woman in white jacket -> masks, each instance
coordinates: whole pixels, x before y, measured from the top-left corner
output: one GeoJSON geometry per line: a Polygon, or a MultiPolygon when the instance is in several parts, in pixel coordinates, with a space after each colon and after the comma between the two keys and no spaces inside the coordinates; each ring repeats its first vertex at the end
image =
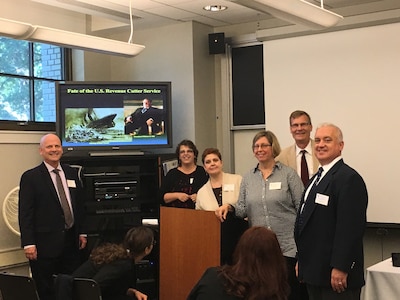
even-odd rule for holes
{"type": "MultiPolygon", "coordinates": [[[[233,205],[237,202],[239,195],[240,187],[242,176],[237,174],[232,174],[223,172],[223,164],[221,154],[219,150],[215,148],[206,148],[202,155],[202,161],[205,169],[209,176],[209,179],[197,193],[196,205],[196,209],[200,210],[215,211],[221,206],[227,205],[225,206],[233,205]]],[[[248,227],[247,221],[237,218],[232,212],[221,225],[221,263],[231,263],[231,257],[237,242],[241,235],[248,227]]]]}

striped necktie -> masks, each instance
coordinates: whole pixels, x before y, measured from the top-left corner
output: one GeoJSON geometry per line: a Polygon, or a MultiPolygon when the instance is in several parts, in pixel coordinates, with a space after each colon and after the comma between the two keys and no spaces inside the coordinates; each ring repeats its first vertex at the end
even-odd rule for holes
{"type": "Polygon", "coordinates": [[[52,170],[56,175],[56,184],[58,192],[61,205],[64,213],[65,223],[67,229],[71,228],[73,224],[73,218],[72,214],[66,195],[62,182],[59,172],[61,171],[57,169],[52,170]]]}

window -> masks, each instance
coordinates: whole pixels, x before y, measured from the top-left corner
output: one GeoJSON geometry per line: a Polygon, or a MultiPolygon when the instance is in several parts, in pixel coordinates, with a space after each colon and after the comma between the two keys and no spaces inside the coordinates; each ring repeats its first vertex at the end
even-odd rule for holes
{"type": "Polygon", "coordinates": [[[0,129],[19,130],[54,130],[56,118],[55,82],[61,80],[66,80],[66,50],[60,47],[46,44],[23,41],[0,37],[0,129]]]}

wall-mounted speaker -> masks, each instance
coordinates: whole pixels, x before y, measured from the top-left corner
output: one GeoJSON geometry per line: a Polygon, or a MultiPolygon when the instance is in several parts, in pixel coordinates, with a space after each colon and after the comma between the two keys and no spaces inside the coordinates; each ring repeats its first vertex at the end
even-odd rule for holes
{"type": "Polygon", "coordinates": [[[221,54],[225,53],[225,38],[224,33],[212,33],[208,35],[209,47],[209,54],[221,54]]]}

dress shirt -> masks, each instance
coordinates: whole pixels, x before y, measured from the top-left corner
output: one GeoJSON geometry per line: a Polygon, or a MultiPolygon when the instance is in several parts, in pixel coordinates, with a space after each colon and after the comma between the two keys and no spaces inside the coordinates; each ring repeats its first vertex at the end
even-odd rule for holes
{"type": "Polygon", "coordinates": [[[296,217],[304,187],[302,182],[295,170],[277,161],[272,172],[265,181],[261,172],[257,167],[246,174],[242,180],[238,202],[234,206],[236,215],[241,218],[248,217],[250,226],[264,226],[274,231],[277,237],[284,255],[288,257],[295,257],[297,249],[294,240],[293,231],[296,217]]]}
{"type": "MultiPolygon", "coordinates": [[[[321,182],[323,178],[332,167],[341,159],[342,159],[342,156],[338,156],[340,157],[335,158],[332,162],[326,165],[321,166],[319,167],[323,167],[323,171],[319,180],[319,182],[321,182]]],[[[317,176],[315,176],[312,182],[313,183],[310,183],[305,192],[304,199],[304,203],[307,199],[307,198],[312,186],[313,186],[315,181],[316,181],[317,176]]]]}
{"type": "MultiPolygon", "coordinates": [[[[68,183],[67,185],[67,180],[64,172],[62,169],[61,165],[58,165],[56,169],[60,170],[59,171],[60,176],[64,189],[66,196],[72,215],[73,217],[73,211],[71,203],[71,198],[68,183]]],[[[60,199],[57,188],[56,178],[56,174],[53,171],[55,168],[49,165],[48,163],[44,162],[44,163],[48,170],[52,180],[54,186],[57,192],[57,194],[59,198],[60,199]]]]}

